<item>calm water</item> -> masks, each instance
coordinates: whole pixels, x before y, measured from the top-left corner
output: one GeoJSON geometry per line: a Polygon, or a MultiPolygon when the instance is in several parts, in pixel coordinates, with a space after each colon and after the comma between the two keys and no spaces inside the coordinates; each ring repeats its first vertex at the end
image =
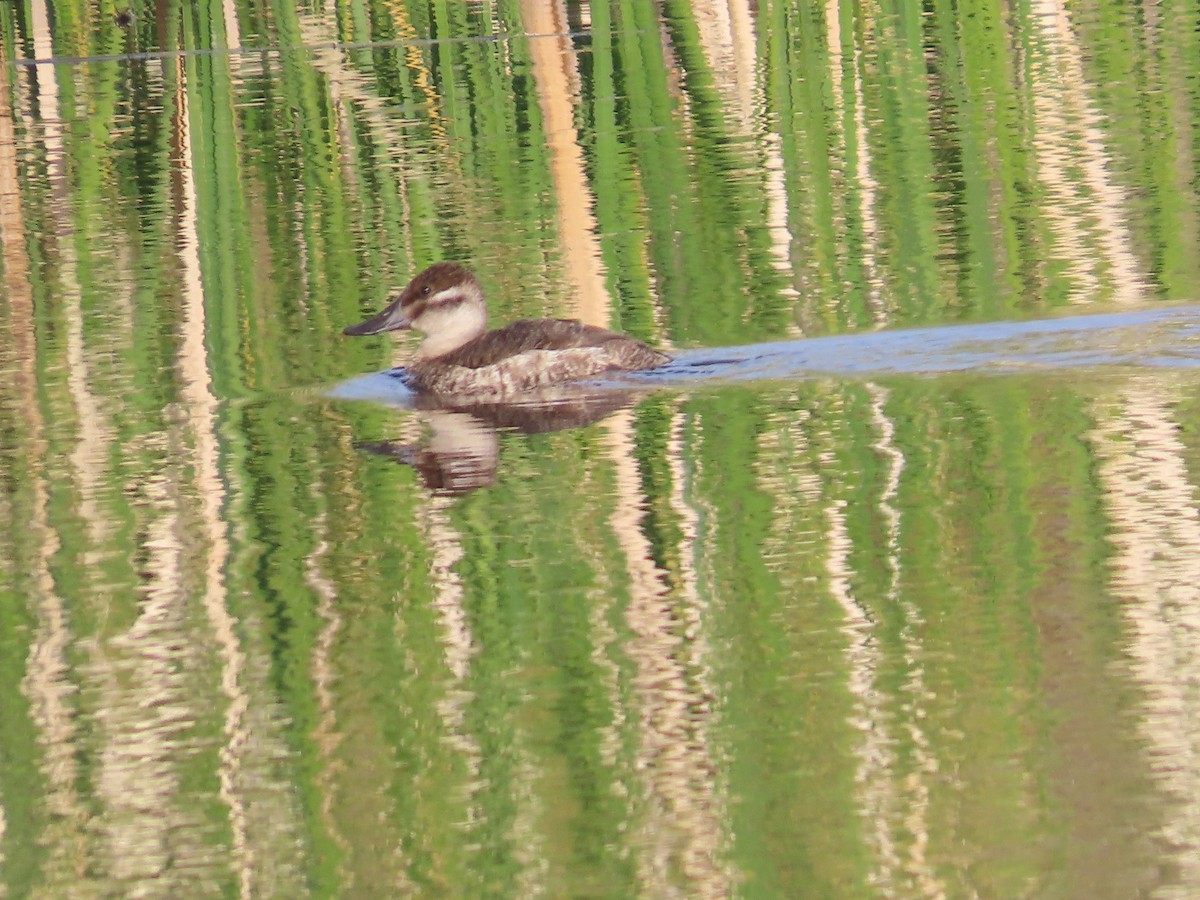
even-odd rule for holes
{"type": "Polygon", "coordinates": [[[859,4],[676,0],[554,4],[339,0],[314,3],[22,0],[0,4],[0,505],[0,884],[5,896],[863,897],[1187,897],[1200,890],[1200,514],[1200,41],[1195,3],[859,4]],[[583,390],[551,409],[425,410],[386,372],[411,354],[412,342],[340,336],[418,269],[445,258],[479,270],[494,320],[554,313],[619,328],[677,353],[667,371],[583,390]]]}

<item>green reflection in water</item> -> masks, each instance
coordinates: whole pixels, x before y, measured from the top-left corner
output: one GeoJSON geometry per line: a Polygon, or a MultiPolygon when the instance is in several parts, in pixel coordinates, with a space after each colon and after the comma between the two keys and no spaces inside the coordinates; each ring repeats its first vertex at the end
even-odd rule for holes
{"type": "Polygon", "coordinates": [[[650,340],[705,347],[909,323],[1040,314],[1059,306],[1196,299],[1196,34],[1179,2],[1134,13],[1105,2],[1048,10],[881,7],[731,4],[724,32],[702,4],[566,4],[574,39],[557,44],[572,132],[549,134],[546,80],[517,4],[335,3],[328,14],[273,5],[134,3],[131,23],[90,2],[0,5],[3,237],[3,316],[13,339],[0,348],[0,485],[11,528],[2,538],[1,854],[10,893],[137,892],[397,895],[862,894],[1131,895],[1188,884],[1197,869],[1190,656],[1151,628],[1165,616],[1154,601],[1191,577],[1169,567],[1196,542],[1182,512],[1172,532],[1127,501],[1172,483],[1156,462],[1180,462],[1179,509],[1195,498],[1192,386],[1182,375],[800,382],[657,395],[595,426],[551,435],[501,434],[495,485],[460,498],[427,492],[414,471],[355,449],[356,440],[419,440],[421,417],[320,399],[322,387],[392,363],[391,343],[343,341],[338,332],[424,264],[447,256],[479,267],[496,319],[575,311],[565,212],[588,203],[615,325],[650,340]],[[237,44],[268,49],[30,66],[12,61],[237,44]],[[579,145],[585,200],[563,197],[560,141],[579,145]],[[1144,451],[1145,483],[1123,477],[1116,431],[1144,451]]]}

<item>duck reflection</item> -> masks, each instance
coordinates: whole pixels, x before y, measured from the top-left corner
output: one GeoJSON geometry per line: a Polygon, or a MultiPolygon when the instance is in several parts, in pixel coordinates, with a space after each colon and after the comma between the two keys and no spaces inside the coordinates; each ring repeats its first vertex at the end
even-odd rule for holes
{"type": "Polygon", "coordinates": [[[560,391],[554,398],[518,403],[445,404],[431,397],[422,397],[411,406],[428,428],[428,437],[418,442],[384,440],[358,442],[353,446],[362,451],[392,458],[398,463],[412,467],[428,489],[440,494],[461,495],[495,483],[499,456],[499,430],[507,430],[525,434],[538,434],[586,427],[633,403],[637,398],[625,390],[564,396],[560,391]]]}

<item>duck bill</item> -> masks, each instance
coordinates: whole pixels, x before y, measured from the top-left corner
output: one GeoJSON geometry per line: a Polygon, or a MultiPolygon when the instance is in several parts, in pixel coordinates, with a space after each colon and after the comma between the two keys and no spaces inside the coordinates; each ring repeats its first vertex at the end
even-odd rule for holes
{"type": "Polygon", "coordinates": [[[343,334],[351,336],[358,336],[373,335],[390,331],[411,329],[412,323],[408,316],[403,311],[401,302],[403,298],[399,297],[376,315],[358,324],[345,327],[343,334]]]}

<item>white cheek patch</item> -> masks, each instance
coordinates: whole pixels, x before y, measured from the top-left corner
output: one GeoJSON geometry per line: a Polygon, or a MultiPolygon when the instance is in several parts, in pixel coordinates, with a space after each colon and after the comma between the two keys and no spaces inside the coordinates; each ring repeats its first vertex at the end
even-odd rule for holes
{"type": "Polygon", "coordinates": [[[483,332],[486,327],[486,309],[477,291],[472,291],[461,286],[455,286],[435,293],[426,300],[424,310],[413,322],[414,327],[428,336],[417,353],[420,358],[428,358],[441,355],[455,349],[483,332]]]}

